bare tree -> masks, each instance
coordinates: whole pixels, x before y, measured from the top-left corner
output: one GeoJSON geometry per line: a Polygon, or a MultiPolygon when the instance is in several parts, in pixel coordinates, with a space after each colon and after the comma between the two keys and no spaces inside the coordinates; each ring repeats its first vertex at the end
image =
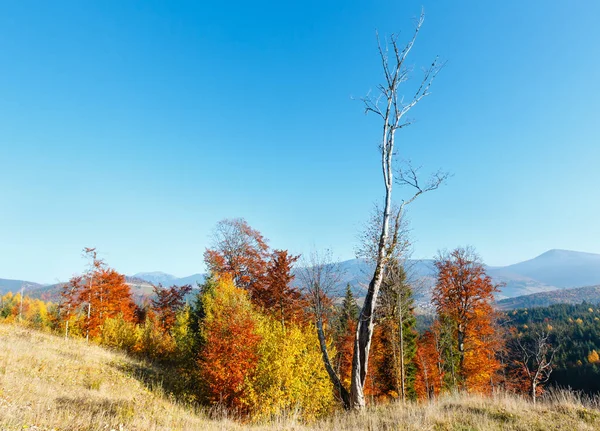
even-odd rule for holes
{"type": "Polygon", "coordinates": [[[375,309],[390,251],[396,248],[400,223],[405,207],[425,192],[436,189],[448,176],[440,172],[422,187],[417,178],[417,170],[409,165],[408,169],[399,170],[397,182],[402,185],[409,185],[416,190],[409,199],[402,201],[396,212],[392,214],[392,189],[394,182],[395,135],[397,130],[404,128],[413,122],[405,117],[411,109],[429,93],[430,87],[441,67],[437,57],[424,72],[423,79],[411,98],[407,102],[399,92],[399,86],[408,80],[411,70],[405,63],[424,21],[424,14],[421,13],[411,40],[403,47],[398,45],[396,36],[392,35],[384,48],[379,40],[379,52],[385,79],[384,83],[378,86],[379,94],[376,98],[369,95],[362,99],[367,113],[372,113],[381,118],[383,124],[381,141],[379,147],[381,155],[381,164],[385,189],[385,195],[373,275],[369,284],[364,303],[360,313],[355,339],[350,394],[352,408],[361,409],[365,406],[364,387],[368,369],[368,360],[374,325],[375,309]],[[394,223],[390,232],[390,222],[394,223]]]}
{"type": "Polygon", "coordinates": [[[91,305],[92,291],[94,272],[99,266],[96,248],[91,248],[85,247],[83,251],[84,257],[89,258],[89,267],[88,271],[89,283],[89,292],[87,316],[86,338],[86,342],[89,342],[89,328],[91,317],[91,305]]]}
{"type": "Polygon", "coordinates": [[[536,403],[539,387],[548,381],[553,369],[553,363],[557,348],[550,345],[550,331],[540,327],[531,331],[529,335],[518,334],[513,338],[510,346],[514,358],[513,362],[516,367],[516,371],[526,382],[528,391],[534,404],[536,403]]]}
{"type": "Polygon", "coordinates": [[[324,324],[330,314],[333,305],[330,298],[336,294],[341,278],[341,271],[338,264],[334,263],[330,250],[323,254],[313,251],[308,258],[303,258],[301,266],[298,270],[298,278],[302,285],[305,292],[309,299],[314,317],[320,347],[324,364],[331,381],[335,388],[344,408],[349,409],[351,405],[349,392],[343,385],[339,376],[336,372],[328,352],[327,343],[327,337],[325,333],[324,324]]]}
{"type": "MultiPolygon", "coordinates": [[[[393,205],[392,212],[395,216],[386,248],[386,262],[380,295],[378,300],[375,324],[381,324],[383,329],[388,335],[386,339],[392,343],[388,347],[391,354],[390,358],[394,379],[394,389],[405,402],[407,395],[407,374],[408,364],[413,359],[415,351],[408,346],[406,342],[415,346],[416,333],[410,326],[414,321],[414,301],[412,289],[405,268],[405,263],[410,251],[411,243],[409,238],[408,224],[402,214],[402,208],[398,205],[393,205]]],[[[360,238],[361,244],[357,252],[357,256],[364,259],[372,265],[376,262],[378,249],[378,242],[381,229],[380,224],[382,216],[382,210],[376,206],[360,238]]]]}

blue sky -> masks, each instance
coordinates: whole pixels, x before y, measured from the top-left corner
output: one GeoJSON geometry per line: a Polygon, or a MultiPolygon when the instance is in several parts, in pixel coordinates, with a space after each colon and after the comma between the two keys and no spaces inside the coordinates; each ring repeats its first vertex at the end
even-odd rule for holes
{"type": "Polygon", "coordinates": [[[128,1],[0,2],[0,277],[44,282],[63,281],[84,268],[80,249],[95,245],[109,264],[125,273],[160,270],[180,276],[203,271],[202,255],[215,222],[226,217],[243,217],[271,240],[271,246],[301,253],[328,247],[341,259],[353,258],[360,227],[383,192],[376,146],[380,127],[375,117],[365,115],[357,100],[381,81],[374,30],[383,35],[398,32],[404,42],[412,32],[413,20],[423,5],[427,18],[409,62],[415,65],[415,76],[438,54],[448,62],[427,98],[411,112],[417,123],[398,134],[398,154],[431,171],[441,167],[454,174],[445,187],[415,202],[409,210],[415,257],[432,257],[437,250],[471,243],[489,264],[510,264],[558,247],[600,253],[599,144],[600,83],[599,79],[600,3],[593,1],[563,2],[533,1],[469,2],[410,1],[268,2],[128,1]]]}

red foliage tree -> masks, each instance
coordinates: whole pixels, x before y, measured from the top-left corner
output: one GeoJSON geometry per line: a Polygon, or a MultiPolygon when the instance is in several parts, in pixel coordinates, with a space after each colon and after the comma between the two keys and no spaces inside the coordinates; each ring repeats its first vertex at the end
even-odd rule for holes
{"type": "Polygon", "coordinates": [[[294,278],[292,271],[293,265],[300,257],[291,255],[285,250],[275,250],[272,254],[267,266],[266,274],[263,282],[255,290],[252,298],[254,302],[269,314],[281,322],[282,325],[285,329],[285,322],[288,321],[298,322],[307,319],[306,312],[307,302],[298,288],[292,285],[294,278]]]}
{"type": "Polygon", "coordinates": [[[152,308],[156,315],[161,326],[165,332],[169,331],[175,323],[177,312],[182,309],[185,304],[185,297],[192,289],[191,285],[178,286],[174,285],[164,289],[161,284],[152,287],[156,298],[151,300],[152,308]]]}

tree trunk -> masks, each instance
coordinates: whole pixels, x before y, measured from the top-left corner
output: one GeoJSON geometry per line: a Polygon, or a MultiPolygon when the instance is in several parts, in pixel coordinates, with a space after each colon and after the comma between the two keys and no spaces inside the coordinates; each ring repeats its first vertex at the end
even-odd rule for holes
{"type": "MultiPolygon", "coordinates": [[[[381,285],[383,272],[379,266],[376,270],[373,278],[369,285],[369,287],[365,301],[359,317],[355,339],[352,369],[351,394],[351,400],[352,408],[357,409],[361,409],[365,406],[364,389],[368,368],[368,359],[374,327],[374,311],[377,297],[381,285]]],[[[384,229],[386,234],[388,229],[384,229]]]]}
{"type": "Polygon", "coordinates": [[[404,321],[404,314],[403,312],[402,301],[399,305],[399,310],[400,314],[399,323],[400,347],[400,360],[401,382],[401,389],[402,401],[405,402],[406,400],[406,388],[405,365],[404,335],[403,331],[404,321]]]}
{"type": "Polygon", "coordinates": [[[463,390],[465,385],[464,378],[464,347],[465,333],[463,325],[459,323],[457,338],[458,343],[459,361],[459,368],[458,372],[460,379],[459,385],[463,390]]]}
{"type": "Polygon", "coordinates": [[[317,330],[320,347],[324,364],[331,381],[337,390],[342,402],[344,409],[349,410],[351,407],[350,395],[344,386],[333,368],[328,354],[326,340],[321,319],[317,319],[317,330]]]}

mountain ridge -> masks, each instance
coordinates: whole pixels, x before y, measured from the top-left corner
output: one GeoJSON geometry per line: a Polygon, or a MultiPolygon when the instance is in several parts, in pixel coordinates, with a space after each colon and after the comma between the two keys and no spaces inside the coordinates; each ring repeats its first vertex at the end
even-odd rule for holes
{"type": "MultiPolygon", "coordinates": [[[[497,296],[498,300],[577,287],[600,285],[600,254],[560,249],[551,249],[531,259],[505,266],[486,266],[486,270],[495,283],[503,283],[501,290],[497,296]]],[[[131,276],[127,276],[127,281],[138,294],[147,294],[152,291],[151,286],[161,284],[165,286],[190,284],[194,287],[205,280],[205,274],[193,274],[186,277],[179,277],[160,271],[139,272],[131,276]]],[[[406,263],[408,275],[415,287],[416,301],[424,304],[428,302],[431,288],[435,282],[434,259],[409,259],[406,263]]],[[[342,290],[347,284],[351,285],[356,296],[364,296],[370,275],[369,266],[363,259],[349,259],[335,263],[341,270],[340,280],[337,287],[342,290]]],[[[61,284],[45,285],[19,280],[0,279],[0,295],[10,291],[17,292],[24,283],[29,285],[30,294],[50,292],[61,284]]]]}

